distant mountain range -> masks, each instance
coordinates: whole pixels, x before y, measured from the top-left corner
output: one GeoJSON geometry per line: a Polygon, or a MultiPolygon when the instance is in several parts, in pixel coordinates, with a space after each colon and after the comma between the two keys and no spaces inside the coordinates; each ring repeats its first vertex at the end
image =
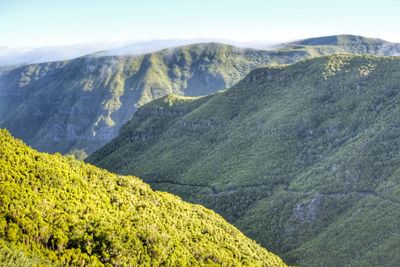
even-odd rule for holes
{"type": "MultiPolygon", "coordinates": [[[[171,95],[151,102],[138,109],[132,120],[122,127],[119,136],[88,158],[88,162],[118,173],[139,175],[154,188],[174,193],[189,201],[202,204],[218,212],[245,233],[281,256],[290,264],[305,266],[396,266],[400,261],[399,247],[400,209],[400,58],[346,55],[341,54],[314,58],[287,66],[271,66],[254,70],[230,89],[209,96],[193,98],[171,95]]],[[[386,42],[349,36],[344,42],[343,36],[301,41],[289,45],[291,55],[297,55],[297,50],[324,52],[321,48],[324,43],[331,49],[386,54],[386,42]]],[[[306,53],[304,57],[312,57],[306,53]]]]}
{"type": "Polygon", "coordinates": [[[120,127],[131,118],[138,106],[171,93],[187,95],[206,95],[233,85],[251,70],[271,62],[284,63],[296,60],[292,56],[285,58],[274,52],[272,56],[269,52],[238,48],[221,44],[211,43],[186,46],[138,56],[100,56],[96,54],[69,61],[29,65],[8,71],[0,77],[0,124],[11,131],[15,136],[21,138],[34,147],[42,151],[66,153],[73,150],[85,153],[90,153],[116,136],[120,127]]]}
{"type": "Polygon", "coordinates": [[[354,36],[336,36],[310,39],[283,45],[274,50],[259,50],[242,48],[216,43],[196,44],[162,50],[154,53],[132,56],[109,56],[117,51],[101,52],[71,60],[28,65],[15,68],[3,68],[0,72],[0,126],[9,129],[16,137],[21,138],[30,145],[42,151],[52,152],[71,153],[83,158],[117,136],[119,128],[131,118],[138,107],[153,100],[171,93],[189,96],[207,95],[232,86],[254,69],[262,66],[282,64],[291,64],[301,60],[328,54],[343,53],[383,55],[396,55],[399,50],[399,45],[367,38],[354,36]]]}

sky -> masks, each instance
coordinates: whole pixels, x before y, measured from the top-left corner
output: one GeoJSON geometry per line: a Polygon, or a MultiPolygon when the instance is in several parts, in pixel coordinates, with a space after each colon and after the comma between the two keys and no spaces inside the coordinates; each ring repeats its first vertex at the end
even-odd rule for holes
{"type": "Polygon", "coordinates": [[[180,0],[0,0],[0,46],[15,47],[27,46],[33,47],[67,45],[82,43],[105,42],[140,41],[160,39],[190,39],[194,38],[225,39],[243,42],[277,42],[301,39],[311,37],[339,34],[353,34],[380,38],[395,42],[400,42],[400,0],[381,0],[377,1],[363,0],[275,0],[180,0]]]}

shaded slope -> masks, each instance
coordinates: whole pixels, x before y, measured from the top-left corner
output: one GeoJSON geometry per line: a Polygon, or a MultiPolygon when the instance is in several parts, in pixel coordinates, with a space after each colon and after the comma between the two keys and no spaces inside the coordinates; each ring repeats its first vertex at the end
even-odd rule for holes
{"type": "Polygon", "coordinates": [[[122,128],[119,137],[92,155],[88,160],[104,168],[122,173],[137,173],[156,188],[176,193],[185,199],[206,205],[220,213],[246,233],[293,263],[308,266],[391,266],[400,259],[393,248],[399,245],[400,198],[399,194],[400,138],[399,126],[400,108],[400,59],[338,55],[309,60],[285,67],[263,68],[252,71],[247,77],[227,91],[197,100],[177,101],[173,95],[138,109],[137,116],[122,128]]]}
{"type": "Polygon", "coordinates": [[[135,177],[118,176],[71,158],[37,152],[24,145],[21,141],[12,138],[10,134],[4,130],[0,130],[0,257],[5,257],[10,264],[27,259],[32,264],[37,262],[58,264],[87,265],[97,265],[108,264],[120,266],[156,266],[213,265],[236,266],[240,265],[259,266],[281,266],[285,265],[278,257],[270,253],[245,236],[215,213],[200,206],[186,203],[174,196],[167,193],[152,191],[149,186],[135,177]]]}

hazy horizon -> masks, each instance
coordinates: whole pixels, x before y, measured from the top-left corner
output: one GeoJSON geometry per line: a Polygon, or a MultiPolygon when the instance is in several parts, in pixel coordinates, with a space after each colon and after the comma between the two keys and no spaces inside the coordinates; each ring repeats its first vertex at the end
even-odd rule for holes
{"type": "MultiPolygon", "coordinates": [[[[226,39],[210,38],[180,39],[158,39],[139,41],[102,42],[95,42],[81,43],[66,45],[53,45],[34,47],[10,47],[2,46],[0,52],[0,66],[5,66],[20,65],[68,60],[87,55],[99,53],[109,56],[124,56],[144,54],[186,45],[201,43],[207,43],[214,42],[231,45],[239,47],[266,50],[274,49],[280,45],[295,41],[324,36],[308,36],[310,37],[299,39],[293,39],[278,41],[262,41],[244,42],[226,39]]],[[[377,38],[379,37],[363,36],[370,38],[377,38]]]]}
{"type": "Polygon", "coordinates": [[[277,2],[256,0],[236,1],[234,6],[228,1],[194,0],[186,2],[174,0],[159,1],[151,0],[144,2],[120,0],[116,1],[60,1],[41,0],[35,1],[19,0],[9,1],[0,1],[0,47],[43,47],[103,43],[146,42],[151,40],[190,39],[230,40],[234,42],[255,43],[276,43],[313,37],[343,34],[350,34],[383,39],[393,42],[400,42],[400,16],[400,4],[397,0],[369,1],[356,0],[349,2],[342,0],[327,2],[313,0],[303,1],[284,0],[277,2]],[[357,16],[353,15],[357,10],[357,16]]]}

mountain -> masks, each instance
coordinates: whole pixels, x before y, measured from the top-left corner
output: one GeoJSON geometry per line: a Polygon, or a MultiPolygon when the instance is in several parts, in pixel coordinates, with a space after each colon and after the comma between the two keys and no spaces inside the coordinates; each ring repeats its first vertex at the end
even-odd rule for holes
{"type": "Polygon", "coordinates": [[[0,126],[9,129],[14,135],[40,151],[52,152],[71,153],[83,158],[117,136],[120,127],[131,119],[138,106],[171,93],[189,96],[207,95],[229,87],[236,83],[252,70],[261,66],[281,64],[291,64],[307,58],[340,52],[381,54],[379,49],[364,49],[366,41],[360,42],[358,46],[353,45],[350,51],[337,44],[326,46],[288,46],[271,51],[247,49],[216,43],[197,44],[168,49],[148,54],[132,56],[122,56],[123,51],[113,50],[94,54],[72,60],[29,65],[17,68],[0,68],[0,126]]]}
{"type": "Polygon", "coordinates": [[[187,203],[170,194],[151,190],[149,186],[136,177],[116,175],[77,160],[72,157],[64,157],[59,154],[51,155],[38,152],[26,146],[22,141],[14,139],[6,130],[0,130],[0,261],[7,266],[15,266],[18,262],[26,261],[24,266],[50,265],[97,266],[187,266],[191,265],[228,266],[286,266],[280,258],[262,248],[225,221],[222,217],[201,206],[187,203]]]}
{"type": "Polygon", "coordinates": [[[380,56],[400,56],[400,44],[387,42],[381,39],[352,35],[335,35],[329,36],[311,38],[297,41],[277,46],[282,50],[287,50],[285,49],[305,51],[315,56],[322,55],[343,53],[360,54],[368,54],[380,56]]]}
{"type": "Polygon", "coordinates": [[[400,57],[333,55],[303,61],[292,65],[261,68],[254,70],[232,88],[207,97],[190,98],[170,95],[145,105],[138,110],[132,120],[122,127],[119,136],[89,157],[87,161],[103,168],[123,174],[136,173],[156,189],[172,192],[189,201],[202,204],[218,212],[245,233],[281,256],[288,263],[303,266],[394,266],[399,263],[400,195],[400,57]]]}
{"type": "Polygon", "coordinates": [[[344,45],[342,46],[350,45],[354,45],[358,46],[365,45],[365,46],[370,45],[381,45],[388,44],[389,42],[376,38],[370,38],[361,36],[351,35],[333,35],[331,36],[327,36],[311,38],[306,39],[293,42],[289,43],[292,45],[305,45],[309,46],[328,45],[344,45]]]}
{"type": "Polygon", "coordinates": [[[102,56],[96,54],[68,61],[30,65],[3,72],[0,78],[0,125],[10,130],[14,136],[21,138],[30,145],[42,151],[66,153],[72,151],[82,154],[90,153],[116,136],[120,127],[130,119],[137,108],[143,104],[170,93],[189,95],[205,95],[230,86],[237,82],[252,69],[270,63],[291,63],[305,56],[303,52],[289,53],[271,52],[237,48],[232,46],[212,43],[186,46],[173,49],[168,49],[155,53],[137,56],[102,56]]]}

